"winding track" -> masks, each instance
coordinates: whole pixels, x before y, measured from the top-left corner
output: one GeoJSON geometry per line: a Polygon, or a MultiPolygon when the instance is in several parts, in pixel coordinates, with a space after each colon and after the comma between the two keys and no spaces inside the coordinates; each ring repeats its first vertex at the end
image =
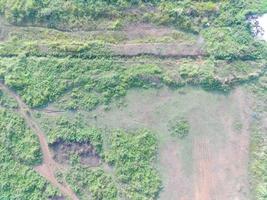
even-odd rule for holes
{"type": "Polygon", "coordinates": [[[73,200],[79,200],[75,193],[72,190],[67,184],[65,181],[63,184],[59,183],[55,176],[55,172],[60,170],[61,172],[62,168],[59,164],[54,161],[47,142],[45,134],[43,132],[33,118],[31,109],[27,106],[17,94],[7,87],[4,83],[0,81],[0,89],[1,89],[9,95],[15,99],[18,104],[18,111],[24,119],[27,124],[38,137],[40,144],[43,157],[43,161],[41,165],[36,167],[35,168],[35,169],[39,174],[45,178],[55,187],[59,189],[62,194],[69,198],[73,200]]]}

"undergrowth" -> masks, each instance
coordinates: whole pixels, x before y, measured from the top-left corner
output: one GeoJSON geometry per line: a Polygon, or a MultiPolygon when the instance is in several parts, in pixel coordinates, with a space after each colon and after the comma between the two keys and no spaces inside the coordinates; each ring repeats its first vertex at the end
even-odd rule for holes
{"type": "Polygon", "coordinates": [[[27,128],[23,119],[9,110],[4,109],[0,109],[0,186],[1,190],[0,195],[0,199],[8,199],[12,200],[21,199],[31,199],[35,200],[44,199],[55,196],[58,192],[46,181],[31,168],[41,162],[41,153],[37,137],[31,130],[27,128]]]}

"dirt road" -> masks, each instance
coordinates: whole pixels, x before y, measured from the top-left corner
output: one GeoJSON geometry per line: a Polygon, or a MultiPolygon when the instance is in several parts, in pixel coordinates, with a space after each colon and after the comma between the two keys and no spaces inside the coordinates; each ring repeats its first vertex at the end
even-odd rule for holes
{"type": "Polygon", "coordinates": [[[55,176],[55,172],[58,171],[62,170],[62,167],[57,163],[53,160],[45,135],[37,124],[32,116],[32,112],[30,108],[26,105],[18,95],[1,82],[0,83],[0,88],[16,100],[18,104],[18,111],[24,119],[27,124],[38,137],[39,139],[40,144],[43,157],[43,163],[39,166],[35,167],[35,169],[39,174],[45,178],[54,186],[59,189],[62,194],[69,198],[73,200],[78,200],[78,197],[76,195],[67,184],[66,182],[62,184],[58,182],[55,176]]]}

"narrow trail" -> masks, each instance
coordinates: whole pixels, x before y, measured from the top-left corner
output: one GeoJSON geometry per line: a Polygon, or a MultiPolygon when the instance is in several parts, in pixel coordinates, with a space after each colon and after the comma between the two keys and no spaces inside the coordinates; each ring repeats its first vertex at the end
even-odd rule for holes
{"type": "Polygon", "coordinates": [[[45,178],[54,186],[59,189],[61,193],[67,197],[68,197],[73,200],[79,200],[75,193],[72,190],[67,184],[66,182],[62,184],[58,182],[58,181],[55,176],[55,172],[58,171],[62,170],[62,168],[59,164],[54,161],[47,142],[45,134],[42,131],[32,116],[32,112],[30,108],[23,102],[19,96],[0,81],[0,88],[8,94],[15,99],[18,104],[18,111],[24,119],[27,124],[38,137],[40,144],[43,157],[43,163],[39,166],[35,167],[35,169],[39,174],[45,178]]]}

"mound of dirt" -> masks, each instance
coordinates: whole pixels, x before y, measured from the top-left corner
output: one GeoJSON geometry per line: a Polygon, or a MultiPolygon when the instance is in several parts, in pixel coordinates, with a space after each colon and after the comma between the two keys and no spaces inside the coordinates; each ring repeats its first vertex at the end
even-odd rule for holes
{"type": "Polygon", "coordinates": [[[63,164],[69,164],[71,159],[71,156],[75,155],[78,156],[81,164],[89,166],[94,167],[99,165],[101,161],[99,156],[97,153],[95,148],[90,143],[84,142],[68,142],[60,140],[59,140],[50,145],[50,146],[53,151],[53,158],[54,158],[56,162],[63,164]]]}

